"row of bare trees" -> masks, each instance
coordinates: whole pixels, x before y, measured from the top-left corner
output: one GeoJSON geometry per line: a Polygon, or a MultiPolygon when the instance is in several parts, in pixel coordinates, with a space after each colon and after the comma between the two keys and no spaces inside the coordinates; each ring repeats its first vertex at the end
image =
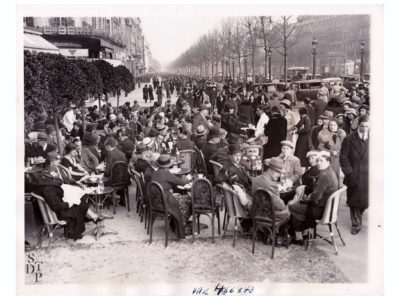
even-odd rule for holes
{"type": "Polygon", "coordinates": [[[255,59],[257,51],[261,49],[264,51],[264,77],[268,79],[268,51],[276,53],[283,56],[284,66],[284,71],[283,78],[287,81],[287,73],[286,75],[288,49],[296,43],[299,34],[296,28],[296,19],[292,16],[250,16],[248,17],[231,17],[223,19],[219,25],[211,31],[202,36],[187,50],[176,59],[171,65],[171,69],[190,74],[195,74],[214,77],[220,74],[224,77],[238,78],[240,79],[244,76],[247,81],[247,59],[251,58],[251,67],[252,81],[255,82],[255,59]],[[235,74],[235,63],[238,62],[238,74],[235,74]],[[241,73],[242,67],[242,63],[244,63],[244,74],[241,73]]]}

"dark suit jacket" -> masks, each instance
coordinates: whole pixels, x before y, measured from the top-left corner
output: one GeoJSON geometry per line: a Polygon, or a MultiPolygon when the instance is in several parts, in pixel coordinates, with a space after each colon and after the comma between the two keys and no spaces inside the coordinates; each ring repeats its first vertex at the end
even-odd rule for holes
{"type": "Polygon", "coordinates": [[[195,145],[192,140],[186,139],[179,139],[176,141],[176,145],[179,151],[180,150],[193,150],[195,149],[195,145]]]}
{"type": "Polygon", "coordinates": [[[125,154],[121,151],[119,149],[115,148],[115,149],[111,151],[107,151],[106,156],[105,163],[106,167],[105,170],[105,174],[103,174],[107,177],[110,177],[111,175],[111,169],[113,164],[118,161],[124,161],[126,164],[127,160],[125,154]]]}
{"type": "Polygon", "coordinates": [[[227,160],[224,164],[215,180],[216,183],[220,183],[225,182],[231,185],[234,184],[239,184],[243,186],[248,193],[251,189],[251,183],[252,185],[251,179],[247,173],[244,167],[240,165],[238,168],[231,160],[227,160]]]}
{"type": "Polygon", "coordinates": [[[369,175],[369,139],[362,141],[358,134],[358,130],[345,137],[341,147],[339,160],[343,172],[345,176],[344,183],[348,188],[348,193],[347,203],[351,206],[363,208],[367,208],[369,204],[368,190],[369,184],[368,185],[369,175]]]}

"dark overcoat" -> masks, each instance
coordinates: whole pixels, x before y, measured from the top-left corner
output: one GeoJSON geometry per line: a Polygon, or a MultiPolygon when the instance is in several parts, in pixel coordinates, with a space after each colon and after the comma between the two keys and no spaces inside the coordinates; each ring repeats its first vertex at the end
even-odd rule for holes
{"type": "Polygon", "coordinates": [[[347,205],[360,208],[367,208],[369,204],[368,190],[369,184],[368,185],[369,175],[369,139],[363,141],[359,136],[357,131],[345,137],[343,141],[340,153],[340,165],[345,176],[343,183],[348,187],[347,194],[347,205]]]}
{"type": "Polygon", "coordinates": [[[268,140],[267,144],[263,146],[264,148],[264,158],[277,157],[281,152],[281,141],[286,140],[287,126],[287,121],[284,117],[279,114],[275,114],[271,116],[271,117],[268,123],[265,127],[264,133],[268,140]]]}

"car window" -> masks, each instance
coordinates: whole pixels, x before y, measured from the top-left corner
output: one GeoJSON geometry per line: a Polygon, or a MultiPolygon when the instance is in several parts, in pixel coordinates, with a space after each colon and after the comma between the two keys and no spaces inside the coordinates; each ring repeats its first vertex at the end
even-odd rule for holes
{"type": "Polygon", "coordinates": [[[300,85],[300,89],[308,89],[309,87],[310,86],[306,83],[301,83],[300,85]]]}
{"type": "Polygon", "coordinates": [[[320,88],[321,87],[321,83],[319,82],[314,82],[310,84],[311,88],[320,88]]]}
{"type": "Polygon", "coordinates": [[[274,85],[268,85],[267,87],[267,91],[270,92],[276,92],[276,86],[274,85]]]}

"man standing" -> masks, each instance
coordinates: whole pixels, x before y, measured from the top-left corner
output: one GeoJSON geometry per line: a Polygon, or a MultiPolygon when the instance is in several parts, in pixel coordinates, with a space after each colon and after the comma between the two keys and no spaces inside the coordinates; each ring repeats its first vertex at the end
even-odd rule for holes
{"type": "Polygon", "coordinates": [[[281,151],[281,141],[285,140],[287,131],[287,120],[282,116],[280,111],[277,106],[273,106],[271,110],[272,115],[269,121],[265,127],[264,133],[268,140],[267,144],[264,145],[264,159],[267,158],[275,157],[279,155],[281,151]]]}
{"type": "Polygon", "coordinates": [[[207,119],[207,118],[209,115],[209,109],[207,105],[205,104],[201,104],[200,107],[200,112],[193,117],[192,128],[194,134],[198,126],[202,125],[206,130],[207,133],[212,126],[212,125],[207,119]]]}
{"type": "Polygon", "coordinates": [[[75,112],[76,108],[75,104],[70,104],[70,109],[64,114],[63,119],[63,123],[69,133],[73,129],[76,118],[75,112]]]}
{"type": "Polygon", "coordinates": [[[362,224],[362,215],[365,209],[367,209],[369,204],[368,190],[369,168],[369,119],[367,115],[360,117],[358,130],[345,137],[343,141],[340,153],[340,164],[345,177],[343,183],[348,187],[347,192],[347,203],[350,208],[350,213],[352,224],[351,234],[356,234],[361,230],[362,224]]]}

